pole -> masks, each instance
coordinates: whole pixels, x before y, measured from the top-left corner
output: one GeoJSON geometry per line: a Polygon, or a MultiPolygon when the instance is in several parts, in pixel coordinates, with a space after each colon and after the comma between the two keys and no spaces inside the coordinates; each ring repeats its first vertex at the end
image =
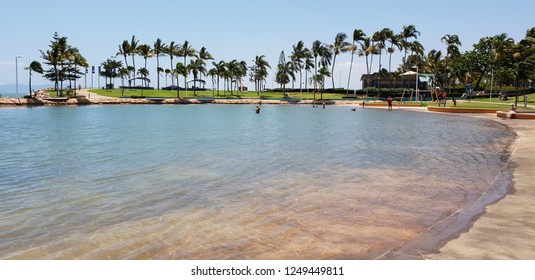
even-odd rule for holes
{"type": "Polygon", "coordinates": [[[16,95],[17,99],[19,97],[18,84],[18,59],[22,57],[23,56],[17,55],[16,56],[16,95]]]}
{"type": "Polygon", "coordinates": [[[415,97],[419,99],[418,82],[418,78],[419,74],[418,72],[419,68],[418,66],[414,66],[411,68],[416,69],[415,87],[415,97]]]}
{"type": "Polygon", "coordinates": [[[490,100],[488,101],[492,101],[493,84],[493,70],[492,68],[491,77],[491,81],[490,96],[490,100]]]}

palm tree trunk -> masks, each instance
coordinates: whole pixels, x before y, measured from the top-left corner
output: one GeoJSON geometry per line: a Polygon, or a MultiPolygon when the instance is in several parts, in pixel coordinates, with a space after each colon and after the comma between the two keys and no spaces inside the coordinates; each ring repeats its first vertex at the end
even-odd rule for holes
{"type": "MultiPolygon", "coordinates": [[[[349,72],[348,79],[347,87],[346,96],[349,96],[349,89],[351,77],[353,61],[354,59],[354,51],[352,51],[350,66],[349,72]]],[[[353,44],[354,46],[354,43],[353,44]]]]}
{"type": "Polygon", "coordinates": [[[157,65],[157,89],[160,90],[160,78],[159,71],[158,71],[160,67],[159,66],[159,55],[156,55],[157,65]]]}
{"type": "Polygon", "coordinates": [[[29,93],[31,97],[32,93],[32,79],[31,81],[32,71],[30,67],[29,69],[29,93]]]}
{"type": "MultiPolygon", "coordinates": [[[[184,80],[185,90],[187,90],[187,75],[184,75],[184,80]]],[[[187,67],[186,62],[186,56],[184,56],[184,67],[188,68],[187,67]]]]}
{"type": "MultiPolygon", "coordinates": [[[[132,55],[133,69],[134,67],[133,72],[133,76],[135,79],[136,74],[135,59],[135,55],[132,55]]],[[[136,79],[133,80],[134,84],[134,88],[136,85],[136,79]]]]}
{"type": "Polygon", "coordinates": [[[332,82],[332,86],[333,90],[335,88],[334,73],[334,69],[337,55],[335,54],[333,59],[333,63],[331,73],[332,82]]]}

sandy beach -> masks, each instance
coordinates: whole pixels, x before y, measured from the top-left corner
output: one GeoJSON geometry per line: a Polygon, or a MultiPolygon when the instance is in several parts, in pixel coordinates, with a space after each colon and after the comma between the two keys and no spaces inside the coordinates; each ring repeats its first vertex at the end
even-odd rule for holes
{"type": "MultiPolygon", "coordinates": [[[[483,214],[475,218],[471,226],[458,233],[453,239],[447,237],[445,245],[436,252],[428,253],[425,249],[421,251],[417,249],[422,259],[451,260],[531,260],[535,259],[535,219],[535,176],[532,171],[535,164],[535,121],[520,119],[502,119],[493,114],[462,114],[462,116],[487,119],[506,125],[517,134],[517,138],[512,145],[512,152],[509,165],[513,168],[513,189],[502,199],[485,207],[483,214]]],[[[419,247],[434,246],[429,244],[421,245],[415,243],[422,242],[440,242],[440,235],[447,236],[452,230],[442,228],[442,233],[433,233],[429,236],[415,239],[413,244],[407,243],[411,248],[400,248],[399,250],[383,256],[388,259],[404,259],[407,251],[414,250],[419,247]]],[[[430,112],[423,108],[402,108],[402,110],[408,110],[444,114],[439,112],[430,112]]],[[[460,220],[460,217],[452,217],[460,220]]]]}
{"type": "Polygon", "coordinates": [[[533,241],[535,237],[535,191],[534,185],[535,177],[532,171],[535,164],[535,122],[531,120],[506,119],[504,120],[497,118],[495,114],[482,114],[475,117],[489,119],[507,125],[517,133],[518,137],[513,145],[513,151],[511,157],[511,162],[515,166],[513,174],[514,190],[501,200],[494,204],[487,206],[483,215],[476,220],[472,227],[455,239],[450,241],[436,254],[425,255],[426,258],[439,259],[472,260],[491,259],[503,260],[516,259],[531,260],[535,259],[535,245],[533,241]]]}

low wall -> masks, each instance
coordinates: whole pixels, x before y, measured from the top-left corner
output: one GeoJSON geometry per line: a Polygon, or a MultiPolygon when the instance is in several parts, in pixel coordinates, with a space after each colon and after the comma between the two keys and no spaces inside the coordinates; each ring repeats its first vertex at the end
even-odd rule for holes
{"type": "Polygon", "coordinates": [[[495,109],[488,109],[468,108],[448,107],[438,107],[430,106],[426,108],[428,109],[428,111],[436,112],[453,113],[479,113],[477,114],[484,113],[495,113],[499,110],[495,109]]]}
{"type": "MultiPolygon", "coordinates": [[[[517,112],[516,114],[512,115],[511,114],[511,119],[531,119],[535,120],[535,112],[517,112]]],[[[507,111],[497,111],[496,113],[498,118],[507,118],[507,111]]]]}

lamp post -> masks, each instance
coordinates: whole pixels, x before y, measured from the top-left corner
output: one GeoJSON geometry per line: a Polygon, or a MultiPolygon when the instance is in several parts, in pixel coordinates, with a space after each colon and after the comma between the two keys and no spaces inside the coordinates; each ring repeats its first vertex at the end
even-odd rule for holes
{"type": "Polygon", "coordinates": [[[418,87],[418,81],[419,83],[418,76],[418,70],[419,70],[418,66],[414,66],[411,68],[416,69],[415,87],[416,95],[416,96],[419,100],[420,99],[418,87]]]}
{"type": "Polygon", "coordinates": [[[16,95],[17,99],[19,97],[18,94],[18,59],[23,57],[20,55],[16,55],[16,95]]]}

